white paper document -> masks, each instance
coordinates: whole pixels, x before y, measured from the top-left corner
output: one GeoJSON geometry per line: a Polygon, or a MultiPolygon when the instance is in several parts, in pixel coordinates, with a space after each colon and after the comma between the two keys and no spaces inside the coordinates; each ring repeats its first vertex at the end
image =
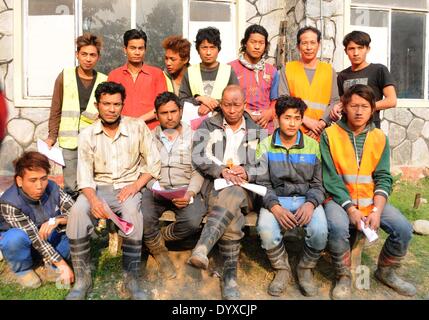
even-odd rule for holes
{"type": "Polygon", "coordinates": [[[367,238],[369,242],[372,242],[378,239],[378,235],[375,231],[368,227],[369,228],[365,228],[365,224],[361,219],[361,227],[363,232],[367,238]]]}
{"type": "MultiPolygon", "coordinates": [[[[265,186],[258,185],[249,183],[245,183],[240,186],[259,195],[264,196],[266,195],[267,189],[265,186]]],[[[229,187],[234,185],[233,183],[224,179],[215,179],[214,184],[215,190],[220,190],[224,188],[229,187]]]]}
{"type": "Polygon", "coordinates": [[[195,105],[189,102],[184,102],[183,108],[182,121],[187,124],[190,125],[192,120],[200,118],[198,111],[199,106],[195,106],[195,105]]]}
{"type": "Polygon", "coordinates": [[[50,150],[48,146],[43,140],[39,139],[37,141],[37,147],[38,151],[46,156],[51,160],[57,163],[62,166],[65,166],[64,160],[62,152],[62,149],[57,147],[52,147],[50,150]]]}

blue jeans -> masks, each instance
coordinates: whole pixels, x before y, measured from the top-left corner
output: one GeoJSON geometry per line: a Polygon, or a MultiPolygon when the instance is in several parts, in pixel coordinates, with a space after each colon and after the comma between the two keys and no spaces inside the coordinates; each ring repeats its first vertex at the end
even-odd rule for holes
{"type": "MultiPolygon", "coordinates": [[[[412,226],[402,214],[399,210],[389,204],[386,204],[381,216],[380,228],[390,235],[389,236],[384,245],[389,253],[397,257],[402,257],[406,255],[409,243],[412,236],[412,226]]],[[[350,235],[349,229],[354,227],[350,222],[348,215],[342,207],[332,200],[325,204],[325,211],[328,224],[329,235],[328,238],[328,248],[331,253],[341,254],[351,249],[349,241],[350,235]]]]}
{"type": "MultiPolygon", "coordinates": [[[[20,274],[25,273],[33,267],[34,260],[41,258],[39,253],[32,247],[31,241],[26,232],[17,228],[12,228],[5,232],[0,234],[0,249],[8,262],[13,272],[20,274]]],[[[63,258],[69,260],[70,254],[69,242],[65,233],[58,233],[55,229],[48,238],[48,241],[63,258]]]]}
{"type": "MultiPolygon", "coordinates": [[[[326,247],[328,229],[325,214],[323,207],[320,204],[314,211],[313,215],[309,223],[304,226],[306,233],[305,241],[308,247],[318,251],[322,250],[326,247]]],[[[275,248],[283,238],[283,231],[275,216],[268,210],[263,207],[260,211],[257,228],[259,234],[262,242],[262,248],[269,250],[275,248]]],[[[305,203],[306,198],[302,196],[298,197],[279,197],[279,200],[282,207],[286,208],[290,211],[295,214],[298,208],[305,203]]]]}

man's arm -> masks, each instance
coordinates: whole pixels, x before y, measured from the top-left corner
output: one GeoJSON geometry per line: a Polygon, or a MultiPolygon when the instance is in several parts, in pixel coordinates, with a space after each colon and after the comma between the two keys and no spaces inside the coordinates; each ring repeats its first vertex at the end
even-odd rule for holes
{"type": "Polygon", "coordinates": [[[61,119],[63,98],[63,71],[58,76],[55,82],[51,105],[49,120],[48,127],[48,137],[45,141],[50,148],[56,143],[58,136],[61,119]]]}
{"type": "Polygon", "coordinates": [[[179,98],[182,104],[186,101],[191,103],[195,105],[199,105],[199,102],[193,97],[192,92],[189,81],[189,78],[188,69],[185,73],[180,86],[179,91],[179,98]]]}
{"type": "Polygon", "coordinates": [[[384,99],[381,100],[376,102],[376,110],[383,110],[396,107],[397,101],[397,97],[395,88],[392,84],[388,86],[384,87],[383,90],[384,99]]]}
{"type": "Polygon", "coordinates": [[[331,96],[329,104],[324,113],[321,119],[325,122],[326,126],[330,125],[333,119],[331,119],[330,115],[331,111],[334,107],[334,106],[340,102],[340,97],[338,89],[338,85],[337,76],[336,72],[334,68],[332,68],[332,79],[331,96]]]}
{"type": "Polygon", "coordinates": [[[288,85],[286,77],[286,72],[285,65],[283,65],[279,71],[279,81],[278,92],[278,96],[285,95],[290,95],[290,91],[288,85]]]}

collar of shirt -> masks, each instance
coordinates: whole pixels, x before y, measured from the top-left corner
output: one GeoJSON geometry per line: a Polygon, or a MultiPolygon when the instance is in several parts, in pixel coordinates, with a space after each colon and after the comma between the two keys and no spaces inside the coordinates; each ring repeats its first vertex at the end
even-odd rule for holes
{"type": "Polygon", "coordinates": [[[234,132],[232,133],[236,133],[241,130],[246,130],[246,124],[244,116],[243,115],[241,122],[240,127],[234,131],[232,130],[230,126],[227,122],[225,118],[223,118],[223,126],[224,130],[229,129],[230,129],[234,132]]]}
{"type": "MultiPolygon", "coordinates": [[[[143,64],[140,70],[139,69],[139,73],[141,72],[148,75],[150,73],[147,70],[147,65],[143,63],[143,64]]],[[[122,72],[128,74],[132,75],[131,74],[128,69],[128,63],[127,63],[121,67],[122,72]]]]}
{"type": "MultiPolygon", "coordinates": [[[[281,143],[280,135],[280,131],[279,129],[276,133],[275,138],[275,145],[283,146],[284,148],[282,141],[281,143]]],[[[297,133],[297,138],[295,144],[293,145],[299,145],[299,144],[301,137],[301,133],[299,129],[297,133]]]]}
{"type": "Polygon", "coordinates": [[[180,134],[176,136],[173,140],[171,140],[165,135],[163,131],[160,132],[160,137],[161,141],[166,148],[168,152],[170,152],[175,142],[178,138],[180,134]]]}
{"type": "MultiPolygon", "coordinates": [[[[115,139],[121,134],[125,136],[129,136],[128,130],[126,125],[124,123],[123,117],[121,117],[121,120],[119,124],[119,129],[116,134],[114,139],[115,139]]],[[[103,131],[103,126],[101,120],[99,119],[95,124],[94,134],[96,135],[101,133],[105,131],[103,131]]]]}

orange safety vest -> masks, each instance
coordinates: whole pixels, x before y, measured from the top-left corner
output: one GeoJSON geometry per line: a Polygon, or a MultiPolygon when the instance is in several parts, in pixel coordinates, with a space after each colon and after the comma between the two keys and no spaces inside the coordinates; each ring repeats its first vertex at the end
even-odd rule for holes
{"type": "MultiPolygon", "coordinates": [[[[313,78],[311,84],[308,79],[303,65],[301,61],[291,61],[286,64],[286,77],[289,90],[291,96],[301,98],[306,103],[308,107],[304,115],[313,119],[317,120],[321,119],[331,99],[332,83],[332,66],[327,63],[319,61],[313,78]]],[[[304,133],[308,132],[308,128],[304,127],[302,128],[304,133]]]]}
{"type": "Polygon", "coordinates": [[[359,165],[355,149],[350,140],[348,133],[336,123],[325,130],[328,137],[330,152],[332,158],[338,174],[342,179],[348,190],[353,204],[367,217],[370,213],[374,206],[373,203],[375,183],[372,176],[381,158],[386,142],[386,136],[381,130],[376,128],[368,132],[363,147],[362,158],[359,165]]]}

